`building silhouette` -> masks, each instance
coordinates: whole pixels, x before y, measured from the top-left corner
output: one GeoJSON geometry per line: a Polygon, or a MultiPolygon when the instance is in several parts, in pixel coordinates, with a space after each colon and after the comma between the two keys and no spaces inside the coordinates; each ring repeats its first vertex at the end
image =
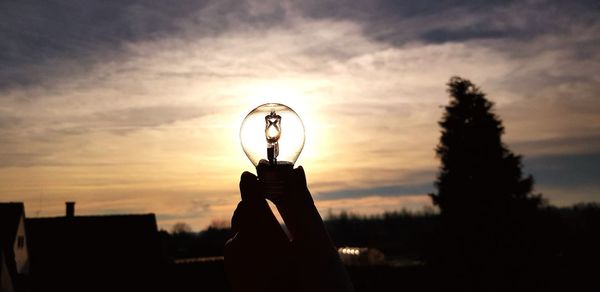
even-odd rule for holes
{"type": "Polygon", "coordinates": [[[0,292],[24,291],[27,290],[27,278],[29,274],[29,263],[28,242],[26,234],[24,207],[22,203],[0,203],[0,292]]]}
{"type": "Polygon", "coordinates": [[[43,218],[25,218],[23,203],[10,203],[0,204],[0,225],[2,249],[2,284],[0,292],[25,291],[39,292],[46,291],[164,291],[166,282],[164,278],[166,263],[157,228],[155,214],[124,215],[75,216],[75,202],[66,202],[66,216],[43,218]]]}

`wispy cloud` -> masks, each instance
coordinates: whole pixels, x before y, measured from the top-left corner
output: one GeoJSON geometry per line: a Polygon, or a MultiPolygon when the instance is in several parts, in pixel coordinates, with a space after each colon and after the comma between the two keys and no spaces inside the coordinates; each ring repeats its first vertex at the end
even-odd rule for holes
{"type": "MultiPolygon", "coordinates": [[[[593,153],[571,154],[564,154],[546,155],[534,157],[525,160],[528,169],[532,170],[536,175],[536,181],[546,186],[567,188],[569,187],[587,187],[591,186],[598,187],[598,178],[600,175],[600,153],[595,152],[593,153]]],[[[598,194],[589,193],[591,199],[598,194]]]]}
{"type": "Polygon", "coordinates": [[[320,200],[327,200],[343,198],[357,198],[371,196],[399,196],[408,195],[412,196],[417,195],[425,195],[428,193],[433,191],[433,183],[427,183],[429,184],[411,185],[399,185],[383,186],[365,189],[358,189],[354,188],[345,190],[343,189],[332,191],[319,193],[316,198],[320,200]]]}

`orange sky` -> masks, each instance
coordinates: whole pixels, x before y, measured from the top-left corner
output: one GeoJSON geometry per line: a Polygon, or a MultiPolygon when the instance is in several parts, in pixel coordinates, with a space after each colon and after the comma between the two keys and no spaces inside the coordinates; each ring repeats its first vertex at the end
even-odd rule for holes
{"type": "MultiPolygon", "coordinates": [[[[240,147],[238,132],[242,119],[253,108],[265,102],[284,103],[298,112],[306,126],[306,146],[297,164],[306,167],[310,188],[322,212],[345,210],[365,214],[405,208],[417,210],[431,204],[425,194],[431,190],[438,162],[433,153],[439,137],[438,121],[448,100],[444,86],[451,75],[460,75],[480,85],[495,105],[506,127],[505,142],[535,167],[525,169],[542,178],[535,189],[558,205],[600,199],[597,186],[598,168],[584,169],[591,178],[583,184],[552,184],[545,159],[589,155],[598,160],[600,120],[598,50],[585,51],[585,58],[578,54],[581,44],[596,43],[600,24],[584,27],[573,24],[572,31],[552,31],[529,38],[469,38],[437,42],[409,35],[399,44],[380,37],[386,30],[375,30],[361,18],[312,17],[296,7],[293,1],[283,5],[261,5],[249,0],[242,12],[259,18],[281,8],[284,16],[275,23],[247,24],[243,20],[219,19],[213,10],[217,4],[196,8],[189,16],[158,19],[176,25],[174,30],[142,38],[119,39],[118,48],[106,48],[82,37],[75,45],[86,49],[18,65],[17,51],[0,57],[0,61],[11,60],[0,76],[28,76],[28,82],[0,83],[0,159],[0,201],[24,201],[28,217],[63,215],[65,200],[76,200],[76,214],[157,213],[160,227],[169,228],[174,222],[186,222],[199,230],[215,219],[228,220],[239,198],[237,187],[240,173],[253,168],[240,147]],[[225,20],[227,27],[215,34],[205,33],[200,27],[225,20]]],[[[415,30],[433,29],[427,16],[407,16],[394,21],[415,30]]],[[[440,23],[461,29],[478,23],[454,24],[453,17],[442,17],[440,23]]],[[[143,8],[127,7],[127,13],[147,13],[143,8]]],[[[11,35],[6,38],[18,44],[24,41],[11,35]]],[[[507,17],[498,7],[497,17],[507,17]]]]}

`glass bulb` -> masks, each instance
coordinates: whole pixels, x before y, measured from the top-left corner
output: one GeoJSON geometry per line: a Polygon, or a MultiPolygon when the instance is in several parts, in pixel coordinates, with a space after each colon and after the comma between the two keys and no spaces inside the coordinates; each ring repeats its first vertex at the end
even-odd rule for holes
{"type": "Polygon", "coordinates": [[[268,103],[257,107],[248,114],[242,123],[240,131],[241,144],[244,151],[254,166],[257,166],[262,160],[271,165],[293,165],[298,158],[303,148],[305,139],[304,126],[299,116],[292,109],[285,105],[277,103],[268,103]]]}

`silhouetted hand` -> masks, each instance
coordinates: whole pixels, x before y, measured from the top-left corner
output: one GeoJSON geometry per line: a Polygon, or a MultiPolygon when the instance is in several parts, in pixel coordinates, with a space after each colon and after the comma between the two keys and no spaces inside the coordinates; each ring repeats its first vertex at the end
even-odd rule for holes
{"type": "Polygon", "coordinates": [[[240,183],[240,190],[242,199],[234,213],[232,220],[232,231],[234,235],[227,243],[225,249],[225,267],[234,291],[353,291],[351,282],[327,233],[322,220],[315,206],[307,186],[305,174],[302,166],[285,173],[284,193],[274,202],[290,233],[290,239],[284,232],[267,204],[262,186],[255,176],[248,172],[243,172],[240,183]]]}

